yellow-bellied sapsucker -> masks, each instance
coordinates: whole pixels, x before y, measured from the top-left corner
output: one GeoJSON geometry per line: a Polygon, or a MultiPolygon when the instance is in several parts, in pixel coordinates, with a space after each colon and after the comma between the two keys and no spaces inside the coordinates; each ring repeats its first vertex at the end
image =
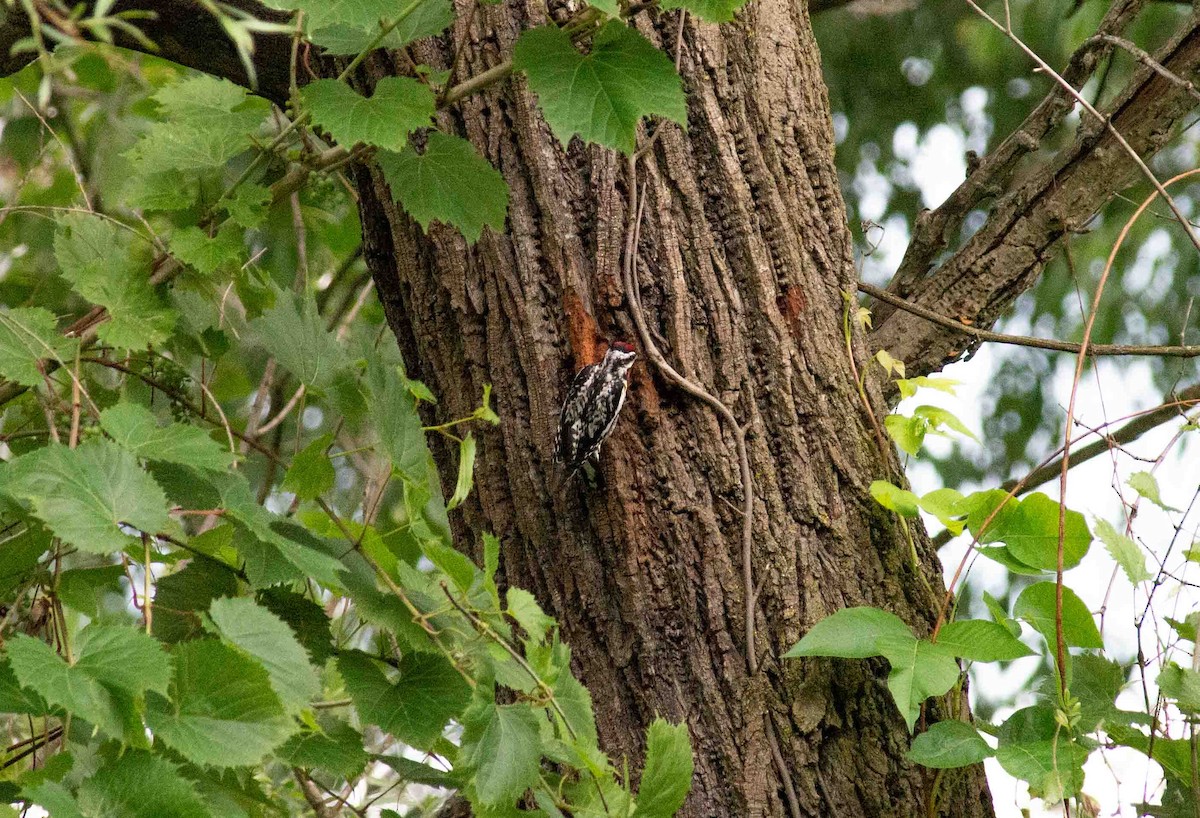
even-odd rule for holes
{"type": "Polygon", "coordinates": [[[594,462],[601,445],[613,430],[627,393],[629,372],[637,355],[632,345],[622,342],[613,342],[602,360],[581,369],[570,386],[562,406],[554,447],[555,460],[564,464],[572,475],[590,459],[594,462]]]}

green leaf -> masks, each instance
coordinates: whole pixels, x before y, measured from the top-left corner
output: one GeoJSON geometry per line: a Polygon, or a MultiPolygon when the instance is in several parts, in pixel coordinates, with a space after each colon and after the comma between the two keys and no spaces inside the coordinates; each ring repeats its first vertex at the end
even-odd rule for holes
{"type": "Polygon", "coordinates": [[[1021,627],[1019,623],[1007,615],[1005,608],[1001,605],[999,601],[988,592],[984,591],[982,595],[984,603],[988,610],[994,621],[1003,626],[1015,637],[1021,636],[1021,627]]]}
{"type": "Polygon", "coordinates": [[[1189,713],[1200,712],[1200,672],[1171,663],[1160,672],[1156,680],[1156,684],[1163,695],[1175,700],[1178,707],[1183,711],[1189,713]]]}
{"type": "Polygon", "coordinates": [[[481,727],[474,722],[467,724],[463,737],[463,745],[468,764],[474,768],[475,791],[479,802],[485,806],[497,806],[505,802],[510,804],[537,780],[541,755],[538,718],[527,704],[494,706],[489,704],[486,711],[490,716],[481,727]]]}
{"type": "Polygon", "coordinates": [[[564,712],[570,728],[564,735],[574,734],[580,743],[587,747],[596,747],[598,740],[592,699],[589,692],[575,677],[568,668],[563,668],[554,684],[554,693],[555,699],[564,712]]]}
{"type": "Polygon", "coordinates": [[[916,517],[919,512],[919,500],[913,492],[902,489],[886,481],[876,480],[871,483],[869,490],[873,498],[882,506],[904,517],[916,517]]]}
{"type": "Polygon", "coordinates": [[[399,678],[395,683],[390,682],[373,660],[361,653],[346,653],[338,660],[338,668],[363,721],[374,724],[413,746],[429,750],[439,740],[448,721],[461,713],[469,701],[471,690],[459,672],[443,656],[436,654],[408,653],[400,661],[399,678]]]}
{"type": "Polygon", "coordinates": [[[86,673],[71,666],[46,644],[30,636],[18,634],[6,644],[8,661],[17,682],[49,703],[91,723],[112,737],[120,739],[126,735],[126,726],[133,716],[127,701],[86,673]]]}
{"type": "Polygon", "coordinates": [[[903,451],[912,456],[917,456],[927,432],[928,424],[919,418],[893,413],[885,417],[884,424],[889,435],[903,451]]]}
{"type": "Polygon", "coordinates": [[[508,189],[503,177],[491,164],[477,153],[470,142],[438,131],[429,132],[425,152],[418,154],[411,143],[400,153],[381,151],[376,158],[395,197],[426,232],[434,220],[456,227],[471,244],[479,240],[485,225],[496,231],[503,231],[508,203],[508,189]]]}
{"type": "Polygon", "coordinates": [[[1031,794],[1053,800],[1074,796],[1082,786],[1083,778],[1082,766],[1088,755],[1088,750],[1070,740],[1070,735],[1056,724],[1053,707],[1038,705],[1017,711],[998,729],[999,745],[996,756],[1002,767],[1011,775],[1029,783],[1031,794]]]}
{"type": "Polygon", "coordinates": [[[331,384],[336,373],[345,368],[349,362],[342,348],[326,327],[312,296],[303,297],[289,291],[276,290],[275,295],[275,306],[264,312],[262,316],[251,322],[251,326],[264,346],[278,362],[302,383],[311,388],[324,389],[331,384]]]}
{"type": "Polygon", "coordinates": [[[295,455],[284,477],[282,489],[295,493],[300,500],[312,500],[333,488],[335,481],[336,473],[327,450],[333,441],[333,434],[326,434],[316,439],[295,455]]]}
{"type": "Polygon", "coordinates": [[[97,332],[102,341],[123,348],[141,348],[151,344],[161,344],[169,337],[176,323],[176,316],[149,281],[149,270],[132,259],[131,233],[110,221],[86,214],[72,213],[60,218],[54,241],[54,254],[62,275],[82,297],[107,309],[112,319],[99,326],[97,332]]]}
{"type": "Polygon", "coordinates": [[[929,492],[919,498],[918,502],[922,510],[934,515],[952,534],[956,535],[961,533],[965,526],[965,521],[956,518],[966,513],[962,510],[963,496],[958,491],[948,488],[944,488],[929,492]]]}
{"type": "Polygon", "coordinates": [[[902,637],[882,636],[878,641],[880,651],[888,660],[891,665],[888,681],[888,687],[911,732],[914,726],[922,704],[927,698],[944,695],[956,684],[960,673],[959,665],[947,649],[924,640],[917,640],[910,633],[902,637]]]}
{"type": "Polygon", "coordinates": [[[404,379],[394,368],[379,363],[369,364],[366,378],[373,408],[376,433],[383,448],[391,458],[393,467],[401,472],[406,482],[421,484],[425,480],[426,466],[430,456],[421,421],[416,409],[416,401],[405,385],[404,379]]]}
{"type": "Polygon", "coordinates": [[[381,47],[396,50],[415,40],[441,33],[453,21],[453,10],[448,0],[420,0],[413,2],[390,0],[269,0],[265,5],[282,9],[299,9],[305,11],[306,26],[311,33],[312,42],[335,55],[357,54],[371,44],[380,31],[380,21],[393,21],[402,15],[408,16],[380,43],[381,47]]]}
{"type": "Polygon", "coordinates": [[[1095,523],[1096,532],[1111,556],[1121,567],[1132,585],[1152,579],[1152,575],[1146,566],[1145,556],[1141,549],[1133,540],[1116,530],[1107,520],[1096,518],[1095,523]]]}
{"type": "Polygon", "coordinates": [[[537,94],[547,123],[564,145],[577,133],[582,138],[632,155],[635,147],[637,125],[643,116],[657,115],[686,126],[687,109],[681,82],[670,58],[623,21],[611,20],[595,34],[589,55],[582,55],[573,44],[569,34],[554,24],[526,30],[518,40],[514,50],[514,68],[526,72],[531,90],[537,94]]]}
{"type": "Polygon", "coordinates": [[[241,266],[244,247],[242,231],[231,225],[220,230],[217,235],[211,237],[203,230],[196,226],[188,226],[177,229],[170,236],[170,252],[180,261],[194,268],[202,275],[211,275],[223,267],[234,265],[241,266]]]}
{"type": "Polygon", "coordinates": [[[537,644],[544,644],[546,635],[556,624],[553,618],[545,614],[533,595],[523,589],[511,586],[506,593],[506,600],[509,614],[529,636],[537,644]]]}
{"type": "Polygon", "coordinates": [[[352,779],[361,773],[370,759],[369,755],[364,749],[364,740],[361,734],[347,723],[340,721],[323,729],[307,729],[289,739],[277,753],[280,759],[289,765],[311,770],[320,769],[346,779],[352,779]]]}
{"type": "Polygon", "coordinates": [[[1009,496],[1007,492],[997,489],[971,493],[961,503],[961,511],[967,514],[967,527],[978,539],[980,543],[985,544],[998,541],[995,532],[1003,527],[1007,517],[1015,513],[1020,502],[1009,496]],[[988,528],[982,529],[986,520],[988,528]]]}
{"type": "MultiPolygon", "coordinates": [[[[155,586],[153,625],[153,635],[167,643],[193,638],[204,632],[199,613],[206,610],[214,598],[234,595],[237,590],[237,580],[232,568],[211,560],[197,559],[189,562],[179,571],[159,578],[155,586]]],[[[232,530],[231,526],[225,526],[225,530],[232,530]]]]}
{"type": "Polygon", "coordinates": [[[930,431],[941,434],[940,427],[945,426],[962,435],[978,442],[977,436],[950,411],[936,406],[928,405],[922,405],[914,409],[913,417],[927,421],[930,431]]]}
{"type": "MultiPolygon", "coordinates": [[[[1025,498],[1013,512],[1004,514],[990,531],[994,539],[1005,542],[1011,555],[1024,564],[1040,570],[1055,570],[1057,565],[1059,518],[1059,504],[1044,494],[1034,493],[1025,498]]],[[[1065,522],[1063,546],[1065,570],[1077,566],[1090,548],[1092,537],[1082,513],[1068,510],[1065,514],[1065,522]]]]}
{"type": "Polygon", "coordinates": [[[458,475],[454,494],[447,503],[447,510],[453,510],[467,497],[473,484],[473,473],[476,449],[475,438],[469,432],[460,442],[460,457],[458,475]]]}
{"type": "Polygon", "coordinates": [[[360,142],[394,151],[401,151],[408,142],[408,132],[431,125],[436,106],[433,92],[427,85],[407,77],[385,77],[379,80],[371,97],[365,98],[356,93],[347,83],[331,79],[323,79],[310,82],[301,89],[301,95],[316,124],[324,128],[339,143],[348,149],[360,142]]]}
{"type": "Polygon", "coordinates": [[[91,568],[68,569],[61,572],[59,576],[59,597],[63,604],[94,619],[108,610],[107,604],[109,595],[119,597],[124,595],[122,581],[126,579],[125,569],[123,565],[107,565],[91,568]]]}
{"type": "Polygon", "coordinates": [[[953,395],[961,382],[955,379],[935,377],[919,376],[911,379],[897,379],[895,382],[903,399],[911,398],[919,388],[932,388],[953,395]]]}
{"type": "Polygon", "coordinates": [[[259,128],[269,109],[265,100],[249,96],[246,91],[229,82],[206,75],[193,75],[162,88],[155,96],[165,120],[151,126],[136,145],[126,155],[137,169],[138,175],[175,172],[186,173],[223,168],[226,162],[251,146],[251,138],[259,128]]]}
{"type": "Polygon", "coordinates": [[[133,818],[208,818],[212,816],[193,784],[171,763],[148,753],[135,751],[122,754],[109,760],[92,775],[87,776],[80,786],[78,799],[81,813],[90,816],[133,818]]]}
{"type": "Polygon", "coordinates": [[[434,768],[420,762],[409,759],[402,756],[386,755],[373,755],[372,759],[391,767],[399,776],[402,781],[413,783],[419,783],[437,787],[453,788],[454,784],[451,774],[434,768]]]}
{"type": "Polygon", "coordinates": [[[1034,652],[1021,642],[1003,625],[984,620],[962,620],[950,623],[943,627],[936,643],[951,651],[956,656],[975,661],[987,662],[1011,660],[1025,656],[1033,655],[1034,652]]]}
{"type": "Polygon", "coordinates": [[[298,593],[273,587],[261,593],[259,602],[285,622],[308,653],[313,663],[319,667],[323,666],[326,660],[334,655],[333,640],[330,620],[323,607],[312,600],[298,593]]]}
{"type": "MultiPolygon", "coordinates": [[[[1026,588],[1016,600],[1013,615],[1028,622],[1045,637],[1049,645],[1056,644],[1056,587],[1054,582],[1047,581],[1033,584],[1026,588]]],[[[1102,639],[1091,615],[1086,606],[1070,588],[1063,587],[1063,628],[1064,640],[1068,646],[1098,649],[1103,647],[1102,639]]]]}
{"type": "Polygon", "coordinates": [[[706,22],[719,23],[732,21],[735,14],[745,5],[748,0],[664,0],[661,7],[665,10],[680,8],[687,10],[706,22]]]}
{"type": "Polygon", "coordinates": [[[134,695],[150,690],[166,694],[171,675],[171,660],[159,641],[139,630],[126,626],[112,626],[93,623],[81,630],[74,648],[76,654],[74,669],[111,688],[115,688],[134,695]]]}
{"type": "Polygon", "coordinates": [[[63,336],[57,332],[55,316],[43,307],[28,308],[0,308],[0,376],[27,386],[38,386],[44,384],[44,377],[38,364],[41,359],[49,359],[61,362],[74,358],[77,341],[63,336]]]}
{"type": "Polygon", "coordinates": [[[244,597],[218,599],[212,603],[208,613],[221,637],[261,663],[268,673],[272,686],[286,710],[293,714],[305,708],[320,694],[321,686],[304,649],[296,639],[290,628],[274,614],[244,597]]]}
{"type": "Polygon", "coordinates": [[[1131,475],[1128,481],[1128,485],[1144,497],[1164,510],[1169,511],[1179,511],[1179,509],[1165,504],[1161,498],[1159,487],[1156,478],[1151,472],[1141,471],[1131,475]]]}
{"type": "Polygon", "coordinates": [[[234,222],[244,228],[251,229],[258,227],[268,217],[272,194],[269,188],[250,182],[243,182],[235,191],[232,197],[221,200],[221,204],[234,222]]]}
{"type": "Polygon", "coordinates": [[[232,647],[213,639],[179,642],[171,652],[176,666],[168,700],[155,696],[148,697],[147,721],[157,738],[192,762],[213,767],[233,767],[255,765],[279,746],[294,732],[295,726],[286,716],[278,696],[272,689],[268,672],[257,662],[232,647]]]}
{"type": "Polygon", "coordinates": [[[915,737],[907,756],[909,760],[929,768],[946,769],[968,766],[982,761],[995,754],[973,726],[962,721],[950,720],[935,723],[925,732],[915,737]]]}
{"type": "Polygon", "coordinates": [[[33,786],[22,786],[22,797],[29,802],[38,806],[45,810],[47,815],[57,818],[83,818],[75,799],[66,787],[55,781],[44,780],[33,786]]]}
{"type": "Polygon", "coordinates": [[[681,807],[690,789],[693,772],[693,761],[691,745],[686,724],[673,725],[660,718],[655,719],[648,728],[646,760],[637,797],[637,815],[643,818],[672,818],[681,807]]]}
{"type": "Polygon", "coordinates": [[[228,447],[216,442],[198,427],[181,423],[171,423],[164,427],[160,425],[152,412],[139,404],[123,402],[104,410],[99,417],[103,429],[118,445],[140,458],[153,461],[174,463],[214,471],[225,471],[239,459],[228,447]]]}
{"type": "Polygon", "coordinates": [[[845,658],[866,658],[883,654],[878,644],[881,638],[915,640],[908,626],[894,614],[873,607],[855,607],[840,610],[816,623],[796,645],[783,655],[785,659],[812,656],[825,656],[845,658]]]}
{"type": "Polygon", "coordinates": [[[164,530],[168,521],[166,497],[152,478],[140,469],[133,455],[106,440],[91,440],[72,450],[57,443],[35,450],[9,463],[0,474],[0,484],[7,493],[32,503],[35,514],[49,526],[58,537],[84,551],[103,554],[121,550],[131,542],[131,535],[121,531],[122,524],[152,533],[164,530]]]}

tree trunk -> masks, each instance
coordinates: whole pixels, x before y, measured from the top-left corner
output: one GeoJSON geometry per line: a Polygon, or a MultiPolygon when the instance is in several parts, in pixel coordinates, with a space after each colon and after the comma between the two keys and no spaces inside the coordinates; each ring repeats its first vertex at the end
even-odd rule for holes
{"type": "MultiPolygon", "coordinates": [[[[885,686],[883,663],[777,660],[814,622],[842,607],[867,603],[887,608],[927,632],[940,602],[917,576],[898,522],[872,501],[867,486],[897,469],[890,445],[884,455],[858,390],[843,332],[844,295],[856,286],[850,235],[833,159],[832,128],[818,54],[803,1],[756,0],[730,25],[684,24],[681,69],[689,95],[689,130],[666,125],[638,170],[649,196],[637,252],[643,306],[668,360],[727,404],[747,429],[755,495],[752,556],[758,592],[754,629],[760,672],[752,678],[747,669],[741,550],[741,487],[733,434],[710,408],[674,386],[642,355],[621,420],[603,451],[598,483],[566,479],[551,458],[558,407],[575,369],[596,359],[609,339],[639,342],[621,284],[630,185],[625,160],[605,150],[557,143],[520,77],[466,101],[446,124],[466,135],[503,173],[512,191],[508,230],[469,248],[455,231],[435,226],[427,236],[394,205],[381,175],[369,166],[356,169],[366,257],[410,371],[439,395],[438,420],[468,414],[489,383],[503,424],[481,435],[475,486],[455,535],[467,550],[488,530],[502,541],[502,571],[510,582],[529,588],[560,622],[579,674],[595,700],[602,746],[639,764],[646,725],[657,715],[687,722],[695,751],[695,778],[684,816],[788,815],[787,790],[777,770],[786,767],[801,816],[924,816],[933,775],[903,760],[909,736],[885,686]]],[[[520,29],[544,21],[541,3],[525,1],[478,10],[460,76],[479,73],[509,54],[520,29]]],[[[939,798],[942,815],[983,816],[992,812],[980,767],[946,779],[939,798]]],[[[638,21],[643,31],[673,53],[681,17],[674,11],[638,21]]],[[[934,588],[942,589],[938,560],[919,530],[921,569],[934,588]]],[[[359,70],[364,86],[405,66],[376,57],[359,70]]],[[[450,54],[426,46],[413,60],[448,66],[450,54]]],[[[456,451],[437,454],[447,488],[452,488],[456,451]]],[[[869,362],[858,334],[852,343],[859,373],[869,362]]],[[[869,383],[875,415],[886,410],[869,383]]],[[[462,11],[456,38],[471,17],[462,11]]]]}

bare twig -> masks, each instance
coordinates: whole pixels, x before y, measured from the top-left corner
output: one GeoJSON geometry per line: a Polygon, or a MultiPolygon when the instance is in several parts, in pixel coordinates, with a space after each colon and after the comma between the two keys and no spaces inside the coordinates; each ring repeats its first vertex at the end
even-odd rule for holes
{"type": "MultiPolygon", "coordinates": [[[[1079,354],[1082,348],[1080,344],[1050,339],[1000,333],[978,328],[910,302],[887,291],[869,284],[860,282],[857,289],[873,298],[936,324],[962,333],[982,342],[991,342],[1079,354]]],[[[1200,345],[1145,345],[1123,344],[1095,344],[1088,347],[1087,354],[1091,356],[1141,356],[1189,358],[1200,357],[1200,345]]]]}

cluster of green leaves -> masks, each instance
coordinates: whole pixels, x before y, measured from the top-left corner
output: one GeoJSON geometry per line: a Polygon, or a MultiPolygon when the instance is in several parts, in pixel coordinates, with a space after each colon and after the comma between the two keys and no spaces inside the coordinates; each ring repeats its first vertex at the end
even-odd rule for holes
{"type": "MultiPolygon", "coordinates": [[[[1028,783],[1031,794],[1053,803],[1080,795],[1084,783],[1083,764],[1092,752],[1112,743],[1152,754],[1166,772],[1167,786],[1162,807],[1154,807],[1154,815],[1181,816],[1194,814],[1190,741],[1149,737],[1145,730],[1153,724],[1152,712],[1119,709],[1115,702],[1128,680],[1130,669],[1103,657],[1104,643],[1089,608],[1070,587],[1056,585],[1062,511],[1062,562],[1067,571],[1083,563],[1094,540],[1093,531],[1083,515],[1038,492],[1019,498],[997,488],[964,495],[948,487],[920,495],[881,479],[869,487],[878,504],[903,519],[917,518],[923,510],[954,534],[970,533],[974,551],[998,563],[1023,585],[1010,610],[986,591],[981,595],[989,616],[984,619],[953,618],[926,637],[914,631],[893,613],[871,606],[842,609],[821,620],[787,653],[786,657],[885,658],[890,665],[887,686],[910,731],[923,722],[908,755],[912,761],[937,770],[963,767],[993,756],[1010,775],[1028,783]],[[1037,704],[1018,710],[998,725],[956,718],[962,682],[973,663],[1007,662],[1039,654],[1050,673],[1044,677],[1046,691],[1037,704]],[[950,710],[934,722],[926,700],[951,693],[950,710]],[[1056,648],[1060,630],[1066,651],[1060,667],[1056,648]],[[1025,636],[1023,624],[1041,639],[1025,636]]],[[[885,425],[902,450],[916,455],[925,434],[943,425],[969,436],[969,431],[946,410],[921,405],[911,416],[890,415],[885,425]]],[[[1094,532],[1133,587],[1153,579],[1142,547],[1103,518],[1094,520],[1094,532]]],[[[1200,708],[1200,672],[1170,663],[1156,682],[1164,701],[1190,717],[1200,708]]],[[[1169,512],[1153,474],[1137,471],[1127,482],[1141,497],[1169,512]]],[[[953,383],[942,379],[898,380],[903,397],[910,398],[923,386],[953,392],[953,383]]],[[[1182,641],[1195,642],[1200,615],[1193,614],[1185,621],[1169,621],[1182,641]]],[[[890,371],[897,371],[892,361],[879,361],[890,371]]]]}
{"type": "MultiPolygon", "coordinates": [[[[337,178],[344,161],[375,160],[402,206],[427,230],[434,220],[456,227],[470,241],[504,224],[507,195],[505,180],[467,141],[434,126],[451,93],[451,71],[420,65],[411,77],[386,78],[364,97],[343,78],[312,80],[296,91],[288,124],[264,101],[227,82],[68,41],[1,88],[10,194],[0,228],[6,274],[0,282],[1,524],[0,708],[17,740],[4,757],[0,802],[37,804],[57,816],[145,815],[254,816],[302,813],[311,799],[365,785],[369,796],[421,807],[403,785],[417,783],[460,792],[481,816],[671,816],[689,792],[692,764],[687,728],[657,720],[648,730],[641,782],[600,750],[590,695],[570,670],[571,652],[531,593],[496,583],[501,543],[483,536],[480,566],[453,547],[448,515],[470,496],[479,431],[499,422],[486,389],[477,409],[436,426],[422,426],[420,411],[437,403],[385,341],[381,308],[365,298],[355,206],[337,178]],[[427,442],[432,435],[457,448],[459,468],[447,500],[427,442]]],[[[513,55],[554,134],[631,152],[644,117],[687,120],[682,85],[670,59],[627,21],[624,4],[597,2],[566,27],[543,25],[522,34],[513,55]]],[[[269,5],[301,12],[304,40],[331,53],[353,55],[443,34],[454,20],[449,0],[341,2],[274,0],[269,5]]],[[[729,20],[745,0],[689,0],[667,4],[713,21],[729,20]]],[[[254,21],[225,16],[220,19],[243,56],[254,21]]],[[[129,27],[128,18],[103,17],[104,26],[129,27]]]]}

